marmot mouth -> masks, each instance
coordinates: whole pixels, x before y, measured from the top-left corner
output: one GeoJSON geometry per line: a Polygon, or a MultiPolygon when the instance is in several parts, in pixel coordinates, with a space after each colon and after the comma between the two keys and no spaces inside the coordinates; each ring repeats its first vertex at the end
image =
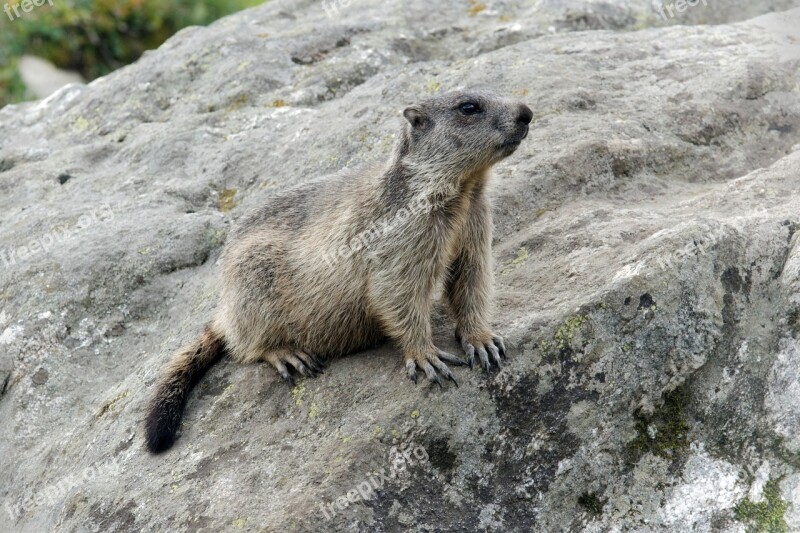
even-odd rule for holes
{"type": "Polygon", "coordinates": [[[512,150],[512,151],[518,147],[524,138],[525,139],[527,136],[530,129],[526,126],[522,132],[500,144],[498,148],[501,150],[512,150]]]}
{"type": "Polygon", "coordinates": [[[497,153],[500,158],[504,158],[509,156],[513,154],[521,144],[520,140],[516,140],[512,141],[508,141],[498,146],[497,153]]]}
{"type": "Polygon", "coordinates": [[[517,148],[520,144],[522,139],[513,139],[504,142],[498,146],[498,149],[502,150],[506,150],[510,148],[517,148]]]}

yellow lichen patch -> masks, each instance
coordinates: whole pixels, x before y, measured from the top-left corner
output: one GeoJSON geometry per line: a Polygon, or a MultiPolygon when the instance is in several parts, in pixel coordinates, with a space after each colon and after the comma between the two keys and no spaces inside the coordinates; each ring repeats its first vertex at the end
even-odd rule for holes
{"type": "Polygon", "coordinates": [[[527,260],[529,256],[527,248],[523,246],[519,250],[516,258],[506,264],[503,268],[501,272],[503,274],[510,272],[516,268],[527,260]]]}
{"type": "Polygon", "coordinates": [[[369,137],[369,132],[365,130],[362,130],[357,134],[357,138],[359,142],[364,143],[366,143],[369,137]]]}
{"type": "Polygon", "coordinates": [[[379,141],[378,146],[383,151],[390,149],[394,142],[394,135],[386,135],[379,141]]]}
{"type": "Polygon", "coordinates": [[[292,390],[292,396],[294,403],[298,406],[302,405],[303,401],[303,397],[305,392],[305,386],[303,382],[299,382],[292,390]]]}
{"type": "Polygon", "coordinates": [[[419,410],[415,410],[411,412],[411,417],[416,419],[420,417],[420,412],[419,410]]]}
{"type": "Polygon", "coordinates": [[[312,402],[309,408],[309,410],[308,417],[313,419],[317,417],[319,414],[319,410],[317,404],[314,402],[312,402]]]}
{"type": "Polygon", "coordinates": [[[75,121],[74,126],[76,130],[83,131],[89,128],[89,122],[86,118],[82,117],[78,117],[75,121]]]}
{"type": "MultiPolygon", "coordinates": [[[[209,228],[206,232],[205,236],[207,241],[212,247],[216,247],[221,246],[224,242],[225,234],[225,230],[221,228],[209,228]]],[[[213,291],[206,294],[206,296],[213,296],[216,294],[213,291]]]]}
{"type": "Polygon", "coordinates": [[[438,81],[434,80],[430,80],[426,85],[426,90],[430,93],[438,93],[441,89],[441,85],[438,81]]]}
{"type": "Polygon", "coordinates": [[[98,419],[107,413],[113,410],[114,406],[121,400],[131,395],[129,390],[126,390],[111,400],[103,404],[96,415],[95,419],[98,419]]]}
{"type": "Polygon", "coordinates": [[[286,101],[282,99],[276,99],[271,103],[272,107],[278,108],[287,106],[288,105],[286,101]]]}
{"type": "Polygon", "coordinates": [[[248,101],[248,96],[245,94],[240,94],[231,101],[226,110],[226,113],[230,113],[235,111],[239,109],[245,105],[248,101]]]}
{"type": "Polygon", "coordinates": [[[219,197],[219,210],[223,212],[228,212],[233,209],[237,205],[235,201],[236,189],[225,189],[220,192],[219,197]]]}
{"type": "Polygon", "coordinates": [[[479,13],[483,11],[487,8],[486,4],[478,2],[477,0],[469,0],[470,6],[471,6],[468,10],[468,14],[471,16],[475,16],[479,13]]]}
{"type": "Polygon", "coordinates": [[[559,349],[564,349],[570,346],[575,336],[581,329],[587,320],[587,317],[582,315],[577,315],[567,319],[556,331],[553,338],[556,342],[559,349]]]}
{"type": "Polygon", "coordinates": [[[522,97],[528,96],[529,92],[530,91],[526,88],[517,88],[519,89],[514,89],[512,92],[515,96],[522,97]]]}

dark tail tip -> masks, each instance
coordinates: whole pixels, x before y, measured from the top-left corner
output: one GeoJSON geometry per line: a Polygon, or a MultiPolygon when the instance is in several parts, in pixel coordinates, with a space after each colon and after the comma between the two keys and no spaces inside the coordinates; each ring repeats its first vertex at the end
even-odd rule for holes
{"type": "Polygon", "coordinates": [[[145,438],[147,449],[154,454],[158,454],[167,450],[173,445],[176,439],[176,435],[181,423],[181,412],[173,409],[163,403],[159,403],[152,406],[145,423],[145,438]]]}
{"type": "Polygon", "coordinates": [[[181,423],[184,409],[190,392],[208,369],[221,355],[224,350],[224,340],[208,326],[199,339],[179,352],[171,359],[160,380],[150,404],[145,422],[145,443],[148,450],[156,455],[167,450],[174,444],[181,423]]]}

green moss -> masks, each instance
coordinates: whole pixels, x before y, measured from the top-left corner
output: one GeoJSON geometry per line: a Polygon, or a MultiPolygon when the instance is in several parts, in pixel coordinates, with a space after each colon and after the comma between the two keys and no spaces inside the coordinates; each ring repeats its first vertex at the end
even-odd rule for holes
{"type": "Polygon", "coordinates": [[[602,513],[603,503],[597,495],[593,492],[584,492],[578,499],[578,504],[585,508],[589,513],[595,516],[600,516],[602,513]]]}
{"type": "Polygon", "coordinates": [[[771,480],[765,485],[763,493],[764,497],[763,501],[756,503],[746,499],[739,503],[734,509],[737,520],[746,524],[748,533],[784,533],[789,530],[783,516],[789,506],[781,497],[777,480],[771,480]]]}
{"type": "Polygon", "coordinates": [[[689,400],[687,392],[683,386],[665,396],[663,405],[650,416],[638,412],[634,415],[637,435],[627,446],[627,457],[629,462],[633,464],[637,463],[645,453],[649,452],[666,459],[678,459],[682,452],[689,448],[688,432],[690,428],[686,416],[685,410],[689,400]]]}

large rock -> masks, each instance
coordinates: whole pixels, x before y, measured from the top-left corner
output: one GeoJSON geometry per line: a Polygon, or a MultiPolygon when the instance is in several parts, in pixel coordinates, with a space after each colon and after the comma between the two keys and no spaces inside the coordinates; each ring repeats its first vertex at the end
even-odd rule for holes
{"type": "MultiPolygon", "coordinates": [[[[796,233],[800,225],[800,43],[796,38],[800,9],[726,25],[640,28],[661,23],[648,1],[504,3],[344,0],[334,4],[279,1],[181,33],[137,62],[87,86],[69,85],[46,100],[0,109],[0,289],[1,531],[743,531],[769,522],[800,531],[800,247],[796,233]],[[529,140],[494,172],[496,329],[506,336],[512,359],[500,373],[458,370],[461,388],[414,387],[403,375],[399,351],[390,345],[335,361],[324,376],[289,389],[270,368],[222,362],[209,373],[190,401],[181,437],[171,451],[158,457],[143,452],[140,423],[153,382],[170,353],[197,334],[216,304],[219,253],[231,223],[278,189],[387,155],[406,103],[461,85],[488,87],[528,102],[536,116],[529,140]],[[623,30],[577,32],[576,12],[590,13],[585,28],[623,30]]],[[[723,10],[708,2],[687,9],[684,22],[724,22],[790,5],[786,2],[735,2],[723,10]]],[[[434,318],[437,345],[457,351],[443,305],[434,318]]]]}

